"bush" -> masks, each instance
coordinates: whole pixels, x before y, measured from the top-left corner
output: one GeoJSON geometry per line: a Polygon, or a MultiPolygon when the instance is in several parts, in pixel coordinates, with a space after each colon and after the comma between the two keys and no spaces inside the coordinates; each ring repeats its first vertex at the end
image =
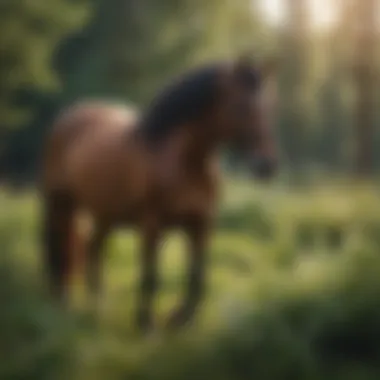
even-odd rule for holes
{"type": "Polygon", "coordinates": [[[380,275],[380,259],[368,256],[364,261],[362,255],[353,254],[349,259],[343,259],[336,264],[345,274],[335,287],[320,287],[319,291],[304,292],[301,285],[299,292],[287,292],[274,287],[266,296],[264,303],[214,336],[205,336],[201,339],[188,341],[181,344],[163,346],[144,361],[144,365],[133,374],[139,379],[214,379],[235,380],[256,379],[260,380],[293,379],[336,379],[374,379],[380,377],[380,275]]]}
{"type": "MultiPolygon", "coordinates": [[[[106,307],[98,324],[87,318],[82,320],[86,328],[80,331],[70,318],[52,305],[43,295],[35,277],[35,265],[38,257],[34,203],[28,200],[7,202],[0,218],[0,242],[3,250],[0,270],[0,379],[50,379],[101,380],[106,379],[166,380],[207,379],[230,380],[260,379],[339,380],[380,379],[380,293],[379,218],[374,199],[355,202],[356,197],[339,192],[321,196],[294,193],[270,194],[265,202],[259,203],[259,197],[246,188],[246,198],[239,195],[222,211],[210,250],[209,297],[194,329],[188,330],[177,336],[161,336],[161,340],[146,341],[140,339],[130,327],[136,300],[129,290],[139,274],[139,260],[133,239],[116,239],[111,241],[106,269],[106,307]],[[339,254],[331,255],[337,249],[339,254]]],[[[181,292],[183,275],[179,270],[187,257],[176,239],[170,239],[169,249],[163,255],[161,296],[157,303],[157,317],[168,312],[169,305],[181,292]]]]}
{"type": "Polygon", "coordinates": [[[70,378],[69,373],[73,350],[73,342],[72,327],[67,318],[47,301],[38,289],[38,285],[29,277],[22,274],[22,263],[7,262],[4,255],[0,264],[0,368],[0,379],[19,379],[38,380],[49,379],[70,378]]]}
{"type": "Polygon", "coordinates": [[[248,233],[254,237],[267,240],[273,238],[274,234],[274,225],[269,214],[265,208],[255,203],[250,203],[240,207],[227,209],[222,212],[218,221],[218,228],[222,230],[233,231],[243,231],[248,233]]]}

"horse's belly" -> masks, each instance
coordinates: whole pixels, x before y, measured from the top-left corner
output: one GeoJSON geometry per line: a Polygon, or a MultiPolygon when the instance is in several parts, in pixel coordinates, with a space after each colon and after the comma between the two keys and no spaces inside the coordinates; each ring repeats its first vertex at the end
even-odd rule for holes
{"type": "Polygon", "coordinates": [[[176,197],[173,197],[172,201],[169,205],[166,219],[168,224],[175,226],[185,226],[194,222],[201,221],[212,218],[214,216],[215,204],[215,198],[211,193],[199,191],[189,189],[189,190],[180,194],[176,197]]]}

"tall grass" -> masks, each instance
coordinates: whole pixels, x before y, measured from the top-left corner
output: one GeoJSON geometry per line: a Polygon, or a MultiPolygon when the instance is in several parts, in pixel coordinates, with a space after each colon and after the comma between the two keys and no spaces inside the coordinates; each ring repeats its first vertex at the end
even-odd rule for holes
{"type": "MultiPolygon", "coordinates": [[[[42,273],[40,268],[38,234],[39,221],[38,202],[32,193],[16,196],[0,193],[0,244],[1,248],[0,273],[0,379],[11,379],[203,379],[379,379],[380,374],[380,203],[376,188],[332,185],[300,190],[291,190],[278,187],[267,189],[236,182],[228,183],[210,253],[207,297],[194,325],[175,337],[162,333],[154,340],[141,339],[134,330],[131,319],[135,301],[135,287],[139,277],[136,236],[129,233],[116,233],[107,247],[105,274],[106,287],[100,317],[95,321],[88,316],[79,281],[73,290],[75,303],[72,313],[63,313],[46,298],[42,273]]],[[[185,267],[185,255],[181,235],[173,235],[165,246],[161,261],[161,287],[156,305],[159,324],[181,296],[185,267]]]]}

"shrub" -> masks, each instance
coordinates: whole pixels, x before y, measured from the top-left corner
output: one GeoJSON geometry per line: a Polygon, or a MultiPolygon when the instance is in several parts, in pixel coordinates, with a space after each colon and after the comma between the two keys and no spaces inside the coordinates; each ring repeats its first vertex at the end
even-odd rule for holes
{"type": "Polygon", "coordinates": [[[34,380],[68,378],[73,349],[73,343],[72,328],[67,317],[52,306],[43,296],[39,290],[37,284],[29,277],[22,273],[22,263],[8,262],[5,254],[0,263],[0,379],[23,379],[34,380]]]}

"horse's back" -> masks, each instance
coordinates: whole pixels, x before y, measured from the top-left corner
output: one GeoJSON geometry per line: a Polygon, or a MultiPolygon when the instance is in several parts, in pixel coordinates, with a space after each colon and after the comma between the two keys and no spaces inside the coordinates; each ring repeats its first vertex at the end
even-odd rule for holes
{"type": "Polygon", "coordinates": [[[100,207],[103,200],[109,209],[111,205],[110,198],[115,202],[115,208],[119,207],[118,196],[124,196],[124,183],[126,179],[124,173],[133,170],[133,164],[138,171],[138,149],[131,139],[138,120],[137,111],[131,107],[112,105],[101,102],[81,102],[63,111],[54,124],[47,143],[43,165],[43,187],[45,191],[52,191],[56,190],[70,192],[81,201],[100,207]]]}
{"type": "Polygon", "coordinates": [[[137,122],[138,114],[135,108],[127,106],[113,105],[98,101],[85,101],[77,103],[62,111],[53,125],[50,136],[49,144],[65,144],[85,133],[91,133],[102,130],[108,133],[113,133],[117,131],[134,128],[137,122]]]}

